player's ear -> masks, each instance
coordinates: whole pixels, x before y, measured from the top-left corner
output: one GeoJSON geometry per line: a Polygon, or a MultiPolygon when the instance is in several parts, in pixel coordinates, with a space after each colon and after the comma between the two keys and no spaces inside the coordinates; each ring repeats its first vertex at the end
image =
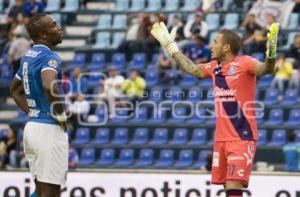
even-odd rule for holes
{"type": "Polygon", "coordinates": [[[231,50],[230,45],[229,44],[225,44],[223,47],[223,50],[227,52],[231,50]]]}

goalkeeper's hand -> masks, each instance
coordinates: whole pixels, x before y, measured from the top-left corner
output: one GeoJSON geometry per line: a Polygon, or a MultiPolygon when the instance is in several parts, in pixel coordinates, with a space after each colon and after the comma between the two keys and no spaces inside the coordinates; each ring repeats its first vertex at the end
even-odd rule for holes
{"type": "Polygon", "coordinates": [[[267,35],[267,44],[266,57],[269,58],[276,58],[277,44],[279,28],[279,23],[272,23],[269,29],[269,33],[267,35]]]}
{"type": "Polygon", "coordinates": [[[163,47],[167,50],[170,55],[172,56],[174,53],[179,51],[178,47],[175,41],[176,33],[177,29],[175,28],[172,29],[170,33],[164,23],[165,22],[159,22],[161,23],[156,22],[152,27],[151,32],[155,39],[159,41],[162,46],[163,47]]]}

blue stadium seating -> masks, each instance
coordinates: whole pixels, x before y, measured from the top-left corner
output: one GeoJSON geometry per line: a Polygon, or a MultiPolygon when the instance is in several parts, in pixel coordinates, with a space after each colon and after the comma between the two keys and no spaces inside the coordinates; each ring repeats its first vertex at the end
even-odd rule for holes
{"type": "Polygon", "coordinates": [[[205,114],[205,109],[203,108],[196,108],[195,111],[194,115],[188,120],[187,121],[188,124],[197,125],[205,122],[206,121],[205,114]]]}
{"type": "Polygon", "coordinates": [[[199,151],[198,157],[193,167],[193,168],[197,169],[204,168],[207,163],[206,159],[208,154],[210,154],[213,152],[209,150],[201,150],[203,151],[199,151]]]}
{"type": "Polygon", "coordinates": [[[213,84],[211,79],[202,79],[199,84],[199,88],[204,89],[209,89],[213,87],[213,84]]]}
{"type": "Polygon", "coordinates": [[[75,145],[80,145],[89,143],[90,137],[90,132],[89,128],[78,128],[76,132],[76,136],[74,140],[71,142],[75,145]]]}
{"type": "Polygon", "coordinates": [[[165,128],[156,128],[154,132],[154,134],[153,139],[148,143],[151,145],[163,145],[168,143],[168,130],[165,128]]]}
{"type": "Polygon", "coordinates": [[[61,14],[59,13],[54,13],[50,14],[54,19],[58,25],[62,26],[63,21],[62,17],[63,18],[61,14]]]}
{"type": "Polygon", "coordinates": [[[118,167],[128,167],[133,165],[134,161],[134,151],[131,149],[122,149],[120,153],[120,155],[119,160],[116,161],[115,166],[118,167]]]}
{"type": "Polygon", "coordinates": [[[0,140],[4,139],[7,135],[8,131],[8,129],[4,128],[2,129],[0,129],[0,140]]]}
{"type": "Polygon", "coordinates": [[[116,0],[116,5],[115,10],[118,11],[124,11],[124,12],[128,10],[129,8],[129,0],[116,0]]]}
{"type": "Polygon", "coordinates": [[[178,87],[172,87],[172,89],[171,87],[167,93],[166,92],[166,97],[168,97],[168,99],[166,100],[174,102],[182,100],[184,96],[184,93],[182,89],[178,87]]]}
{"type": "Polygon", "coordinates": [[[165,71],[165,76],[169,78],[170,79],[170,83],[173,84],[177,84],[178,80],[179,82],[179,77],[178,70],[174,69],[169,69],[165,71]]]}
{"type": "Polygon", "coordinates": [[[140,152],[139,158],[137,162],[134,165],[134,167],[140,168],[144,168],[149,167],[154,163],[154,151],[151,149],[141,149],[140,152]]]}
{"type": "Polygon", "coordinates": [[[157,63],[158,65],[159,55],[161,54],[157,53],[154,53],[152,56],[150,64],[148,64],[148,67],[156,67],[157,63]]]}
{"type": "Polygon", "coordinates": [[[74,56],[72,61],[70,65],[69,66],[70,69],[75,69],[73,68],[78,67],[83,68],[85,64],[86,56],[86,54],[84,53],[76,53],[74,56]]]}
{"type": "Polygon", "coordinates": [[[187,168],[192,166],[193,164],[193,151],[189,149],[183,149],[185,150],[180,150],[179,155],[179,157],[177,161],[175,162],[174,167],[177,168],[187,168]]]}
{"type": "Polygon", "coordinates": [[[172,112],[171,116],[168,120],[168,123],[175,124],[181,124],[185,121],[187,117],[186,112],[187,111],[185,107],[177,107],[172,110],[172,112]]]}
{"type": "Polygon", "coordinates": [[[130,11],[135,12],[141,11],[145,9],[145,0],[132,0],[131,7],[130,6],[130,11]]]}
{"type": "Polygon", "coordinates": [[[59,0],[47,0],[47,6],[45,8],[45,12],[55,12],[59,10],[60,9],[60,5],[61,1],[59,0]]]}
{"type": "Polygon", "coordinates": [[[267,76],[263,76],[258,80],[257,87],[259,89],[267,89],[270,85],[273,79],[273,76],[271,75],[265,75],[267,76]]]}
{"type": "Polygon", "coordinates": [[[81,151],[81,155],[79,161],[79,165],[82,166],[87,166],[93,164],[95,161],[95,149],[93,148],[83,148],[81,151]]]}
{"type": "Polygon", "coordinates": [[[115,132],[114,133],[114,137],[111,144],[116,145],[122,145],[127,144],[129,139],[128,132],[128,128],[116,128],[115,132]]]}
{"type": "Polygon", "coordinates": [[[186,128],[176,128],[174,131],[173,137],[171,141],[169,143],[172,145],[183,145],[187,143],[188,139],[188,132],[186,128]]]}
{"type": "Polygon", "coordinates": [[[297,103],[298,101],[298,90],[296,89],[287,89],[285,92],[284,97],[281,103],[283,105],[293,105],[297,103]]]}
{"type": "Polygon", "coordinates": [[[236,13],[229,13],[225,15],[225,19],[224,26],[226,29],[237,29],[239,25],[239,15],[236,13]]]}
{"type": "Polygon", "coordinates": [[[157,87],[152,88],[150,91],[150,95],[149,100],[152,101],[153,101],[157,103],[161,102],[163,99],[164,93],[163,95],[163,90],[162,88],[157,86],[157,87]]]}
{"type": "Polygon", "coordinates": [[[115,161],[115,151],[116,150],[108,148],[110,149],[102,149],[99,160],[96,162],[96,166],[101,167],[107,167],[113,165],[115,161]]]}
{"type": "Polygon", "coordinates": [[[167,12],[174,11],[176,11],[179,7],[179,0],[166,0],[165,6],[164,6],[163,10],[167,12]]]}
{"type": "Polygon", "coordinates": [[[187,99],[186,100],[194,103],[199,102],[202,97],[202,90],[201,92],[200,88],[196,87],[191,87],[193,88],[190,88],[187,95],[187,99]]]}
{"type": "Polygon", "coordinates": [[[258,129],[258,138],[259,136],[257,143],[258,146],[265,145],[267,142],[267,130],[263,129],[258,129]]]}
{"type": "Polygon", "coordinates": [[[146,57],[144,53],[136,53],[133,55],[132,64],[130,68],[133,69],[133,68],[136,69],[141,70],[139,69],[144,69],[146,65],[146,57]]]}
{"type": "Polygon", "coordinates": [[[294,43],[294,40],[295,36],[299,33],[297,32],[289,32],[287,42],[285,46],[284,45],[283,49],[289,49],[292,44],[294,43]]]}
{"type": "Polygon", "coordinates": [[[259,125],[263,125],[265,121],[264,115],[265,117],[265,112],[262,110],[256,110],[255,114],[256,116],[256,123],[259,125]]]}
{"type": "Polygon", "coordinates": [[[139,107],[135,109],[135,112],[133,118],[129,120],[129,122],[136,123],[140,123],[144,122],[148,120],[148,108],[146,107],[139,107]]]}
{"type": "Polygon", "coordinates": [[[189,87],[194,86],[197,82],[197,78],[192,76],[188,74],[184,74],[183,79],[180,84],[181,87],[189,87]]]}
{"type": "Polygon", "coordinates": [[[108,108],[105,106],[98,106],[96,109],[95,115],[96,115],[99,120],[98,122],[107,122],[108,120],[108,108]]]}
{"type": "Polygon", "coordinates": [[[198,0],[184,0],[184,3],[180,10],[183,11],[193,11],[197,9],[200,5],[200,1],[198,0]]]}
{"type": "Polygon", "coordinates": [[[94,87],[99,85],[100,84],[100,80],[103,80],[103,76],[99,73],[95,72],[91,73],[90,72],[88,80],[87,84],[88,82],[88,87],[94,87]]]}
{"type": "Polygon", "coordinates": [[[300,142],[300,129],[298,129],[294,130],[294,131],[296,138],[296,142],[300,142]]]}
{"type": "Polygon", "coordinates": [[[289,117],[287,123],[286,121],[286,125],[290,126],[294,126],[298,125],[296,126],[300,125],[300,109],[292,109],[289,114],[289,117]]]}
{"type": "Polygon", "coordinates": [[[146,74],[145,79],[147,86],[151,88],[152,87],[158,84],[159,80],[159,75],[157,71],[155,70],[147,70],[146,74]]]}
{"type": "Polygon", "coordinates": [[[157,111],[153,111],[151,117],[148,121],[148,123],[154,124],[158,124],[162,123],[166,121],[166,113],[165,109],[164,111],[159,111],[155,110],[157,111]]]}
{"type": "Polygon", "coordinates": [[[154,167],[157,168],[167,168],[172,166],[174,162],[174,150],[170,149],[163,149],[165,150],[161,150],[160,153],[159,159],[155,162],[154,167]]]}
{"type": "Polygon", "coordinates": [[[115,67],[117,68],[115,69],[122,69],[124,68],[126,64],[126,60],[125,55],[124,53],[114,53],[112,56],[112,60],[111,65],[115,67]]]}
{"type": "Polygon", "coordinates": [[[93,46],[93,48],[100,49],[109,48],[110,46],[110,32],[98,32],[96,36],[96,42],[93,46]]]}
{"type": "Polygon", "coordinates": [[[289,20],[288,25],[286,28],[286,29],[291,30],[299,29],[299,14],[295,13],[291,13],[289,20]]]}
{"type": "Polygon", "coordinates": [[[94,28],[98,30],[99,28],[99,30],[104,29],[109,29],[111,27],[112,15],[110,14],[103,14],[99,16],[97,26],[94,28]]]}
{"type": "Polygon", "coordinates": [[[117,32],[113,34],[113,38],[111,48],[116,49],[121,43],[124,39],[125,37],[125,33],[123,32],[117,32]]]}
{"type": "Polygon", "coordinates": [[[219,28],[220,26],[220,14],[216,13],[209,13],[208,15],[207,13],[205,20],[208,26],[209,30],[215,30],[219,28]]]}
{"type": "Polygon", "coordinates": [[[132,141],[129,143],[132,145],[144,145],[148,143],[149,139],[149,133],[148,128],[137,128],[135,131],[132,141]]]}
{"type": "Polygon", "coordinates": [[[104,69],[106,62],[106,58],[104,53],[94,53],[92,56],[91,65],[90,63],[89,70],[94,71],[98,71],[102,69],[104,69]]]}
{"type": "Polygon", "coordinates": [[[65,0],[65,5],[63,9],[60,10],[63,12],[76,12],[79,8],[79,0],[65,0]]]}
{"type": "MultiPolygon", "coordinates": [[[[4,8],[3,1],[5,0],[0,0],[0,12],[4,11],[3,10],[3,6],[4,8]]],[[[5,16],[1,14],[0,15],[1,18],[5,16]]]]}
{"type": "Polygon", "coordinates": [[[264,123],[267,125],[278,125],[283,123],[283,110],[281,109],[273,109],[270,111],[269,120],[266,122],[264,123]]]}
{"type": "Polygon", "coordinates": [[[280,146],[284,144],[285,144],[286,140],[286,130],[282,129],[275,129],[272,134],[272,138],[271,141],[267,144],[270,146],[280,146]]]}
{"type": "Polygon", "coordinates": [[[101,145],[108,144],[110,139],[109,129],[107,128],[99,128],[96,130],[96,134],[94,140],[91,141],[91,144],[96,145],[101,145]]]}
{"type": "Polygon", "coordinates": [[[145,10],[151,12],[159,11],[161,8],[161,4],[162,4],[161,0],[148,0],[147,3],[148,5],[145,10]]]}
{"type": "Polygon", "coordinates": [[[197,128],[193,130],[192,138],[191,139],[188,143],[188,145],[197,146],[206,144],[207,140],[207,130],[203,128],[197,128]]]}
{"type": "Polygon", "coordinates": [[[126,122],[128,120],[129,116],[129,114],[128,116],[129,112],[127,108],[121,109],[123,108],[119,108],[115,110],[115,116],[109,121],[112,123],[119,123],[126,122]]]}
{"type": "Polygon", "coordinates": [[[115,15],[113,20],[112,29],[126,29],[127,27],[127,15],[123,14],[119,14],[115,15]]]}
{"type": "Polygon", "coordinates": [[[251,56],[252,57],[260,61],[260,62],[264,62],[265,56],[265,54],[260,52],[255,52],[257,53],[252,53],[251,56]]]}
{"type": "Polygon", "coordinates": [[[278,101],[279,92],[278,89],[268,89],[266,92],[266,94],[264,100],[264,104],[268,105],[272,105],[277,103],[278,101]]]}

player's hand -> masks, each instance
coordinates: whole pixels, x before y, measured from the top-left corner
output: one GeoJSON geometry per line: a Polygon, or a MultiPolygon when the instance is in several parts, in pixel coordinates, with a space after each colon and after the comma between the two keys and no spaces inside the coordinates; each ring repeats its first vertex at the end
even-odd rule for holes
{"type": "Polygon", "coordinates": [[[277,44],[279,28],[279,23],[272,23],[269,29],[269,33],[267,35],[267,46],[266,57],[269,58],[276,58],[277,44]]]}
{"type": "Polygon", "coordinates": [[[175,28],[172,29],[170,33],[164,23],[164,22],[159,22],[154,23],[151,30],[151,34],[153,35],[155,39],[159,41],[162,46],[167,50],[170,55],[174,54],[174,53],[179,51],[178,47],[175,41],[176,33],[177,29],[175,28]]]}

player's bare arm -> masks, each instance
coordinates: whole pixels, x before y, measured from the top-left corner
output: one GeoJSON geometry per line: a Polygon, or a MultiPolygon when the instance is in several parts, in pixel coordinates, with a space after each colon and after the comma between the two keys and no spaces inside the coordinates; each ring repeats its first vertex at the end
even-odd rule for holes
{"type": "Polygon", "coordinates": [[[10,89],[10,93],[15,102],[18,106],[20,108],[27,114],[29,113],[29,108],[27,104],[24,90],[23,86],[22,81],[18,79],[15,77],[12,82],[10,89]]]}
{"type": "Polygon", "coordinates": [[[55,111],[50,112],[55,114],[51,114],[58,122],[62,128],[66,131],[67,129],[67,120],[66,118],[63,104],[59,96],[58,95],[60,94],[58,89],[57,82],[57,74],[55,71],[49,70],[44,70],[42,73],[42,83],[44,91],[53,110],[55,111]]]}
{"type": "Polygon", "coordinates": [[[269,31],[269,32],[267,35],[267,45],[266,58],[264,63],[260,63],[256,64],[255,69],[255,75],[257,76],[261,76],[267,74],[271,74],[274,72],[275,66],[276,57],[277,43],[279,27],[279,25],[278,23],[274,23],[270,26],[269,31]]]}
{"type": "Polygon", "coordinates": [[[175,52],[172,56],[173,58],[179,65],[182,70],[191,75],[195,76],[199,78],[203,78],[204,77],[201,69],[201,66],[199,65],[194,64],[192,61],[183,54],[180,52],[175,52]]]}

